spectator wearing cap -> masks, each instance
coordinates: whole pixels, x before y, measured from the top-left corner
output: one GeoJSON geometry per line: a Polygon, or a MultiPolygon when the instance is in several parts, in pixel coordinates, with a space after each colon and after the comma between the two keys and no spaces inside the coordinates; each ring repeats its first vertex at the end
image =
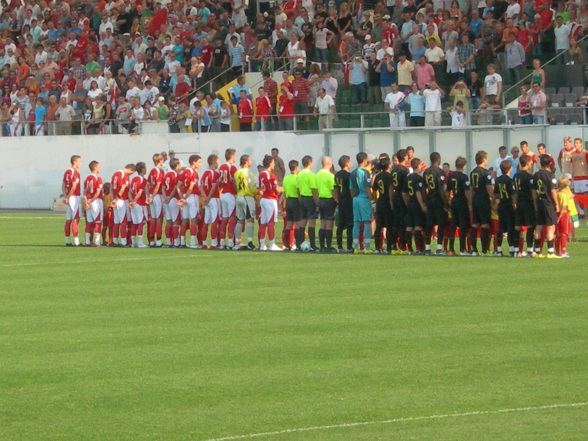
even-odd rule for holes
{"type": "Polygon", "coordinates": [[[372,36],[368,33],[365,37],[365,43],[362,50],[362,55],[364,59],[369,60],[371,53],[375,53],[376,51],[376,45],[373,41],[372,36]]]}
{"type": "Polygon", "coordinates": [[[310,74],[309,70],[305,67],[305,60],[299,57],[296,61],[296,66],[294,69],[293,73],[300,72],[303,78],[308,79],[310,75],[310,74]]]}
{"type": "Polygon", "coordinates": [[[381,41],[383,32],[386,27],[385,23],[382,19],[382,15],[378,13],[374,13],[374,23],[371,35],[372,36],[372,40],[376,43],[381,41]]]}

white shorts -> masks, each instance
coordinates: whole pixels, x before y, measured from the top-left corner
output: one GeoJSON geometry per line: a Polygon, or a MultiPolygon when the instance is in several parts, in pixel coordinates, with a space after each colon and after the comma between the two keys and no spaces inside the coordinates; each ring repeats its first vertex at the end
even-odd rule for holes
{"type": "Polygon", "coordinates": [[[209,202],[205,207],[205,211],[204,220],[205,224],[209,225],[219,221],[220,216],[221,202],[219,198],[211,198],[209,202]]]}
{"type": "Polygon", "coordinates": [[[90,204],[90,208],[86,210],[86,221],[89,223],[102,223],[103,213],[103,203],[102,199],[97,199],[90,204]]]}
{"type": "Polygon", "coordinates": [[[127,219],[128,211],[128,201],[126,200],[118,199],[114,208],[113,209],[113,217],[115,226],[123,222],[127,219]]]}
{"type": "Polygon", "coordinates": [[[273,199],[261,198],[260,203],[261,210],[260,223],[262,225],[266,225],[272,222],[277,222],[278,218],[278,205],[277,200],[273,199]]]}
{"type": "Polygon", "coordinates": [[[138,225],[144,223],[147,219],[147,207],[136,204],[132,207],[131,208],[131,213],[132,223],[136,225],[138,225]]]}
{"type": "Polygon", "coordinates": [[[584,193],[588,193],[588,179],[584,178],[575,178],[573,182],[574,193],[580,194],[584,193]]]}
{"type": "Polygon", "coordinates": [[[70,196],[67,203],[66,208],[66,220],[70,221],[74,219],[79,219],[81,215],[81,196],[70,196]]]}
{"type": "Polygon", "coordinates": [[[169,203],[164,204],[165,213],[165,217],[167,221],[174,222],[178,222],[180,219],[180,207],[178,204],[178,199],[174,198],[171,198],[169,203]]]}
{"type": "Polygon", "coordinates": [[[236,201],[237,209],[237,219],[240,221],[246,220],[254,218],[256,213],[255,206],[255,199],[251,196],[243,196],[237,195],[236,201]]]}
{"type": "Polygon", "coordinates": [[[181,216],[183,220],[194,219],[198,215],[199,211],[199,197],[193,194],[187,198],[185,202],[181,208],[181,216]]]}
{"type": "Polygon", "coordinates": [[[155,220],[162,218],[163,218],[163,203],[162,196],[158,194],[153,196],[153,199],[150,205],[150,210],[151,218],[155,220]]]}
{"type": "Polygon", "coordinates": [[[228,193],[223,193],[221,197],[222,211],[222,218],[227,218],[232,217],[236,215],[236,196],[232,194],[228,193]]]}

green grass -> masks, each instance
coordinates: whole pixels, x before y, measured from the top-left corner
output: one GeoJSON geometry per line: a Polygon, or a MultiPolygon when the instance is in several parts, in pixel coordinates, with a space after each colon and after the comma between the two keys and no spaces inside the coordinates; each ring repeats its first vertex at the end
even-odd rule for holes
{"type": "MultiPolygon", "coordinates": [[[[588,251],[588,229],[579,230],[580,243],[569,245],[570,260],[329,255],[199,251],[172,249],[75,249],[62,247],[62,217],[0,216],[0,441],[204,440],[288,429],[588,402],[588,306],[585,273],[588,251]]],[[[588,406],[424,419],[286,433],[248,439],[284,441],[395,440],[587,440],[588,406]]]]}

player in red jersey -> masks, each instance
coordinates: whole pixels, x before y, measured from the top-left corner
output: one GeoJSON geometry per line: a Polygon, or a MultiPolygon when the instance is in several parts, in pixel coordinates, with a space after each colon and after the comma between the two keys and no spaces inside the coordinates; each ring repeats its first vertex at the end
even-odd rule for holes
{"type": "Polygon", "coordinates": [[[166,221],[165,233],[168,247],[179,246],[180,205],[178,205],[179,200],[179,196],[177,192],[177,184],[179,176],[178,172],[180,168],[180,163],[178,159],[174,157],[169,163],[170,171],[165,174],[162,189],[162,193],[164,205],[166,221]]]}
{"type": "Polygon", "coordinates": [[[129,194],[131,198],[129,205],[131,212],[132,223],[131,228],[132,247],[144,248],[149,247],[143,243],[143,235],[144,225],[147,220],[147,208],[145,186],[146,188],[147,181],[144,177],[146,173],[146,165],[143,161],[136,164],[137,176],[131,181],[129,194]]]}
{"type": "Polygon", "coordinates": [[[84,180],[84,205],[86,212],[86,229],[85,233],[86,239],[86,246],[92,246],[91,236],[93,231],[94,239],[93,246],[100,247],[101,233],[100,235],[103,212],[103,179],[99,176],[100,170],[100,164],[96,161],[91,161],[89,167],[91,174],[84,180]]]}
{"type": "Polygon", "coordinates": [[[189,229],[191,235],[190,248],[201,248],[197,243],[199,204],[199,196],[198,173],[195,171],[201,166],[201,157],[198,155],[191,155],[189,159],[189,166],[184,169],[180,174],[177,185],[177,192],[181,198],[179,204],[181,207],[181,216],[180,247],[186,247],[185,237],[186,233],[189,229]]]}
{"type": "Polygon", "coordinates": [[[221,210],[219,181],[220,175],[217,170],[219,159],[217,155],[212,154],[206,159],[210,168],[202,174],[200,191],[203,199],[204,213],[204,223],[202,224],[200,233],[203,245],[205,245],[208,232],[208,225],[210,225],[211,233],[211,248],[218,248],[218,232],[221,210]]]}
{"type": "Polygon", "coordinates": [[[114,217],[113,240],[114,246],[119,245],[119,233],[120,235],[120,246],[127,246],[128,203],[129,195],[129,176],[135,172],[135,164],[128,164],[121,170],[115,172],[111,179],[112,197],[112,203],[114,217]]]}
{"type": "Polygon", "coordinates": [[[240,99],[237,106],[239,116],[240,128],[240,132],[248,131],[252,131],[253,111],[253,107],[252,103],[247,96],[245,91],[241,89],[240,94],[240,99]]]}
{"type": "Polygon", "coordinates": [[[146,204],[149,204],[151,218],[149,223],[148,236],[149,246],[154,247],[162,247],[162,226],[164,214],[162,195],[162,185],[165,173],[162,168],[164,157],[159,153],[153,154],[153,162],[155,167],[151,170],[149,174],[145,191],[147,196],[146,204]]]}
{"type": "Polygon", "coordinates": [[[236,193],[233,181],[233,177],[238,168],[234,164],[236,157],[236,149],[227,149],[225,152],[226,163],[220,166],[219,171],[219,185],[222,192],[221,199],[221,215],[222,219],[220,225],[219,237],[220,239],[220,249],[227,247],[231,250],[234,246],[234,235],[236,223],[236,193]],[[224,240],[227,235],[227,241],[224,240]],[[228,225],[228,235],[227,233],[227,227],[228,225]]]}
{"type": "Polygon", "coordinates": [[[531,161],[531,167],[529,171],[532,175],[534,172],[534,168],[537,163],[538,165],[539,157],[535,153],[529,150],[529,147],[527,141],[521,141],[520,144],[521,152],[521,156],[525,155],[530,157],[531,161]]]}
{"type": "Polygon", "coordinates": [[[546,155],[550,157],[550,167],[551,173],[555,173],[556,171],[556,166],[555,161],[553,156],[547,153],[546,149],[546,145],[543,143],[539,143],[537,146],[538,152],[538,156],[546,155]]]}
{"type": "Polygon", "coordinates": [[[63,176],[62,185],[63,202],[66,206],[66,219],[64,229],[66,246],[80,246],[78,234],[78,225],[81,212],[81,186],[79,170],[81,163],[81,157],[78,155],[73,155],[70,159],[71,168],[66,171],[63,176]],[[73,234],[74,240],[73,245],[70,241],[70,234],[73,234]]]}
{"type": "Polygon", "coordinates": [[[278,218],[278,194],[283,191],[282,187],[279,187],[277,177],[273,172],[275,164],[274,158],[269,155],[265,155],[263,162],[264,171],[258,175],[258,187],[262,196],[260,203],[261,209],[260,222],[258,236],[260,244],[260,250],[281,251],[281,248],[275,244],[275,223],[278,218]],[[269,248],[265,243],[266,229],[268,234],[269,244],[269,248]]]}

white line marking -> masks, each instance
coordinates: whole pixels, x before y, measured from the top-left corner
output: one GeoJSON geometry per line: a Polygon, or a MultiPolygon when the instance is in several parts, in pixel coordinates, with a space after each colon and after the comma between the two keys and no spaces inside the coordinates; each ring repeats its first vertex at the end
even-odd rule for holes
{"type": "Polygon", "coordinates": [[[56,214],[49,214],[41,216],[37,216],[27,215],[23,214],[23,215],[14,216],[10,216],[0,215],[0,220],[9,219],[25,220],[33,219],[37,220],[42,219],[46,219],[49,217],[64,217],[64,215],[56,214]]]}
{"type": "Polygon", "coordinates": [[[205,440],[208,441],[229,441],[243,439],[266,437],[284,434],[305,432],[334,429],[376,425],[380,425],[416,421],[455,418],[483,415],[499,414],[517,412],[525,412],[552,409],[571,408],[588,406],[588,402],[578,402],[580,403],[562,404],[557,404],[533,407],[527,407],[506,409],[479,411],[475,411],[459,413],[400,418],[378,421],[359,422],[331,425],[302,428],[288,429],[279,431],[230,436],[205,440]]]}
{"type": "Polygon", "coordinates": [[[75,263],[76,265],[82,263],[107,263],[121,261],[119,262],[138,261],[160,260],[165,259],[190,258],[212,257],[212,255],[203,254],[199,254],[189,255],[190,254],[182,256],[166,256],[143,258],[110,259],[108,260],[83,260],[61,261],[40,262],[36,263],[20,263],[0,265],[1,268],[12,267],[37,266],[42,265],[55,265],[64,264],[75,263]]]}

